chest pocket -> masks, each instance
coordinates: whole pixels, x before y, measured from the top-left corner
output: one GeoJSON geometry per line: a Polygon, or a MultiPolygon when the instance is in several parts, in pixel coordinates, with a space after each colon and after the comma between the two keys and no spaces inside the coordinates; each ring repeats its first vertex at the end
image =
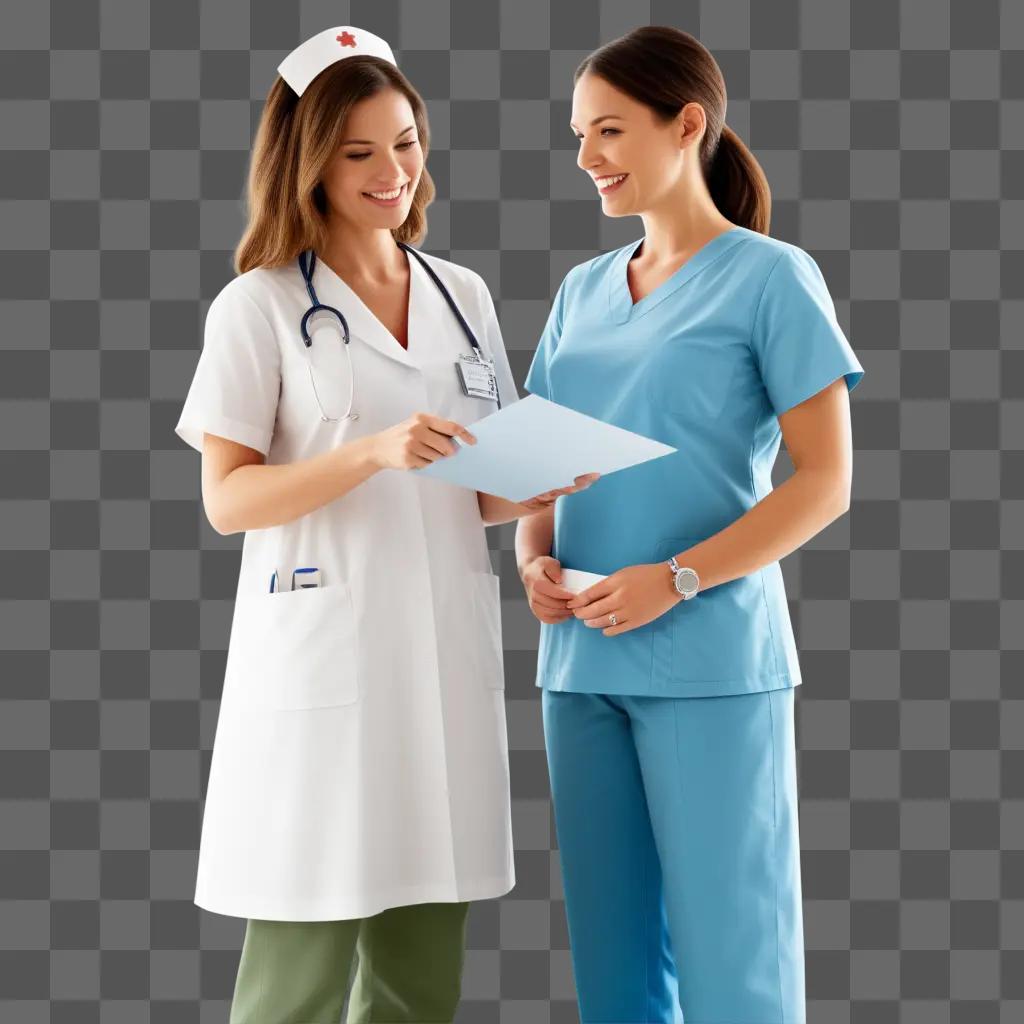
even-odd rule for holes
{"type": "Polygon", "coordinates": [[[242,702],[273,710],[298,710],[346,705],[357,701],[359,694],[357,643],[352,596],[348,585],[342,582],[314,588],[238,595],[230,642],[231,684],[242,702]]]}
{"type": "Polygon", "coordinates": [[[739,352],[723,337],[690,330],[652,340],[646,363],[646,378],[648,394],[657,406],[670,412],[708,418],[717,418],[728,412],[733,384],[739,363],[739,352]]]}

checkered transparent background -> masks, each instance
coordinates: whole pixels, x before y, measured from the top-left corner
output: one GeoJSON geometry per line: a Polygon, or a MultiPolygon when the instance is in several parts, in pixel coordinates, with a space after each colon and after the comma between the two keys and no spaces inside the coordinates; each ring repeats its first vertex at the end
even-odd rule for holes
{"type": "MultiPolygon", "coordinates": [[[[267,0],[54,0],[4,5],[0,17],[0,489],[0,1018],[7,1024],[177,1024],[226,1021],[244,924],[192,905],[197,843],[241,543],[208,527],[199,498],[199,459],[172,432],[194,368],[207,304],[232,274],[229,258],[242,230],[242,190],[252,135],[277,62],[299,41],[329,25],[353,22],[385,36],[428,103],[434,144],[428,165],[439,187],[424,248],[479,270],[492,288],[517,381],[522,382],[555,288],[570,265],[641,236],[639,219],[608,220],[578,167],[568,124],[572,69],[591,48],[643,22],[675,24],[696,34],[720,61],[730,94],[727,119],[761,161],[774,191],[772,235],[800,244],[818,260],[867,377],[854,396],[855,489],[851,511],[783,563],[805,678],[797,699],[809,1020],[815,1024],[1007,1024],[1024,1019],[1024,330],[1024,6],[1014,0],[715,0],[706,3],[431,0],[290,3],[267,0]]],[[[495,567],[501,568],[518,885],[506,898],[473,905],[460,1022],[575,1022],[577,1018],[535,678],[537,626],[520,592],[510,523],[489,530],[495,567]]],[[[791,470],[783,454],[775,482],[791,470]]]]}

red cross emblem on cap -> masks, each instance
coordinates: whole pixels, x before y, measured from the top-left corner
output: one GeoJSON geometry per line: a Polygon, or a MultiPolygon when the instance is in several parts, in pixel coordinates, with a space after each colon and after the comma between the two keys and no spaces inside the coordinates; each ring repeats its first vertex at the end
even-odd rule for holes
{"type": "Polygon", "coordinates": [[[336,37],[337,41],[343,46],[347,46],[356,47],[356,40],[354,36],[347,31],[343,31],[342,34],[336,37]]]}

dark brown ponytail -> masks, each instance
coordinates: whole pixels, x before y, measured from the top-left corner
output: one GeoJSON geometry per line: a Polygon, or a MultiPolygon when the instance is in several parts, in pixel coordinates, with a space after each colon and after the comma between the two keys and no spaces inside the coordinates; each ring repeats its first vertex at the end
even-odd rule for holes
{"type": "Polygon", "coordinates": [[[670,121],[689,102],[698,102],[704,109],[707,127],[700,145],[700,160],[708,190],[718,210],[733,223],[761,233],[768,234],[771,208],[770,186],[759,163],[736,133],[724,123],[727,97],[723,74],[711,53],[694,36],[682,30],[665,26],[641,26],[595,50],[580,63],[573,76],[574,85],[585,72],[596,74],[621,91],[652,109],[657,116],[670,121]]]}

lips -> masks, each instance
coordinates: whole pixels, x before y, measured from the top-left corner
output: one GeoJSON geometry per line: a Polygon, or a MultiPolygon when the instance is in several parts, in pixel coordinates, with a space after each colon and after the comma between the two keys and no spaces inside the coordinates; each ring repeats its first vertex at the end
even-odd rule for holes
{"type": "Polygon", "coordinates": [[[612,192],[619,188],[628,176],[628,172],[612,175],[603,175],[595,177],[594,180],[596,186],[602,195],[612,192]]]}
{"type": "Polygon", "coordinates": [[[387,206],[391,206],[398,205],[404,197],[407,191],[408,183],[404,183],[398,189],[386,190],[378,192],[362,192],[363,197],[378,205],[387,206]]]}

